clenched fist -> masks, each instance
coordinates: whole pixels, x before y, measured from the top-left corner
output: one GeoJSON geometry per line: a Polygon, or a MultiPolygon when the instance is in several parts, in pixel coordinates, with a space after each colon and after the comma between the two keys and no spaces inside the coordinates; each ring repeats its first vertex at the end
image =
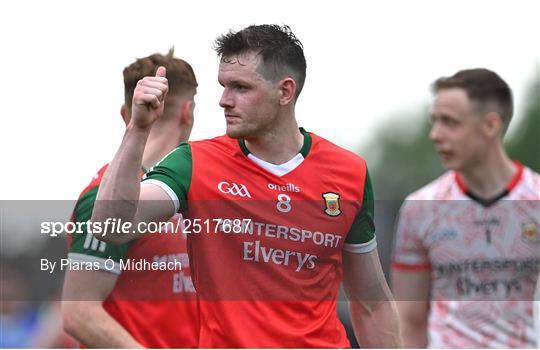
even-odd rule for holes
{"type": "Polygon", "coordinates": [[[162,66],[157,69],[155,76],[149,76],[139,80],[135,89],[134,92],[132,104],[131,123],[138,128],[143,129],[150,128],[157,119],[163,114],[165,97],[168,91],[168,81],[166,77],[166,69],[162,66]]]}

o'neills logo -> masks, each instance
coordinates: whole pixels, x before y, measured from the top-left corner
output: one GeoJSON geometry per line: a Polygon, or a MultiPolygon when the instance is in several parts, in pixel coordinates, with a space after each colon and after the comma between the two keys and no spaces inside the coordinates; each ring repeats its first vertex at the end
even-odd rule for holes
{"type": "Polygon", "coordinates": [[[284,185],[270,184],[268,184],[268,188],[271,190],[274,190],[284,192],[300,192],[300,188],[297,186],[291,183],[288,183],[284,185]]]}

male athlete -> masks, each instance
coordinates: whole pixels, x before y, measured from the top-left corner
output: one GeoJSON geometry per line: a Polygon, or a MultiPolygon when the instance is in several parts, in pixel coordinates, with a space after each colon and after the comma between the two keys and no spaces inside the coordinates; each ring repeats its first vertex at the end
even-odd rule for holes
{"type": "MultiPolygon", "coordinates": [[[[67,271],[64,288],[63,316],[66,330],[87,347],[113,348],[120,347],[135,348],[144,347],[159,348],[198,347],[198,310],[194,288],[190,277],[185,238],[180,232],[151,234],[133,242],[116,246],[99,241],[89,233],[82,234],[74,233],[71,241],[69,257],[74,265],[93,264],[99,268],[91,271],[71,269],[67,271]],[[166,271],[154,268],[158,266],[167,267],[166,271]],[[153,269],[149,263],[157,263],[153,269]]],[[[194,96],[196,92],[197,82],[191,66],[183,60],[173,57],[172,49],[166,56],[155,54],[138,60],[124,69],[125,103],[121,109],[121,114],[127,126],[131,115],[133,94],[138,81],[145,76],[154,74],[159,66],[167,67],[169,79],[169,93],[166,100],[167,106],[159,121],[154,124],[149,134],[138,172],[133,176],[138,177],[180,143],[188,140],[193,124],[194,96]]],[[[97,193],[107,167],[105,165],[96,175],[90,184],[82,193],[74,210],[73,221],[84,222],[90,219],[97,193]]]]}
{"type": "MultiPolygon", "coordinates": [[[[100,222],[113,218],[136,223],[166,220],[181,209],[185,214],[192,274],[200,302],[201,318],[200,347],[349,347],[344,329],[336,314],[336,301],[342,277],[349,300],[356,335],[363,347],[398,347],[400,343],[395,306],[383,275],[376,248],[373,220],[373,196],[365,162],[362,158],[298,127],[295,117],[295,104],[304,83],[306,64],[301,44],[287,26],[259,25],[223,35],[216,40],[216,50],[220,58],[218,80],[224,90],[219,104],[224,109],[227,135],[208,140],[180,145],[147,174],[141,186],[137,186],[137,177],[147,136],[153,123],[159,119],[167,89],[166,69],[159,69],[155,77],[147,77],[140,81],[134,95],[132,117],[119,150],[106,172],[93,215],[93,221],[100,222]]],[[[121,234],[103,236],[96,233],[96,238],[122,242],[138,236],[121,234]]]]}
{"type": "Polygon", "coordinates": [[[404,345],[409,347],[462,348],[515,348],[534,347],[532,303],[540,261],[539,217],[540,176],[516,161],[510,160],[504,150],[502,140],[511,118],[513,109],[512,94],[508,85],[495,73],[486,69],[462,70],[453,76],[438,79],[433,85],[435,97],[431,118],[433,123],[430,136],[448,172],[407,198],[401,209],[393,261],[393,287],[403,327],[404,345]]]}

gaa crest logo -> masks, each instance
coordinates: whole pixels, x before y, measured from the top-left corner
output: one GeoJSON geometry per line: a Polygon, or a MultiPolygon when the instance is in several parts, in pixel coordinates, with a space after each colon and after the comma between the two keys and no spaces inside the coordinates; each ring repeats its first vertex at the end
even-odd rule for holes
{"type": "Polygon", "coordinates": [[[326,192],[328,193],[323,193],[322,196],[324,198],[326,207],[324,211],[327,215],[334,217],[339,215],[341,214],[340,205],[339,201],[340,195],[336,193],[326,192]]]}
{"type": "Polygon", "coordinates": [[[251,196],[246,186],[247,185],[241,184],[239,185],[235,183],[230,183],[226,181],[223,181],[218,184],[218,188],[222,193],[229,194],[235,196],[246,197],[251,198],[251,196]]]}
{"type": "Polygon", "coordinates": [[[538,227],[535,222],[530,222],[522,224],[522,238],[528,243],[535,243],[539,242],[538,227]]]}

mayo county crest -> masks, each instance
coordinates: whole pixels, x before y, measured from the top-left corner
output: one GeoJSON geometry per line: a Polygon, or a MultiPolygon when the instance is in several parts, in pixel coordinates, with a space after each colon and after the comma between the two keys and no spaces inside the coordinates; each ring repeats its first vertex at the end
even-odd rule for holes
{"type": "Polygon", "coordinates": [[[323,193],[322,195],[325,201],[326,208],[325,208],[324,212],[328,215],[334,217],[340,215],[341,213],[339,202],[340,195],[335,193],[323,193]]]}

